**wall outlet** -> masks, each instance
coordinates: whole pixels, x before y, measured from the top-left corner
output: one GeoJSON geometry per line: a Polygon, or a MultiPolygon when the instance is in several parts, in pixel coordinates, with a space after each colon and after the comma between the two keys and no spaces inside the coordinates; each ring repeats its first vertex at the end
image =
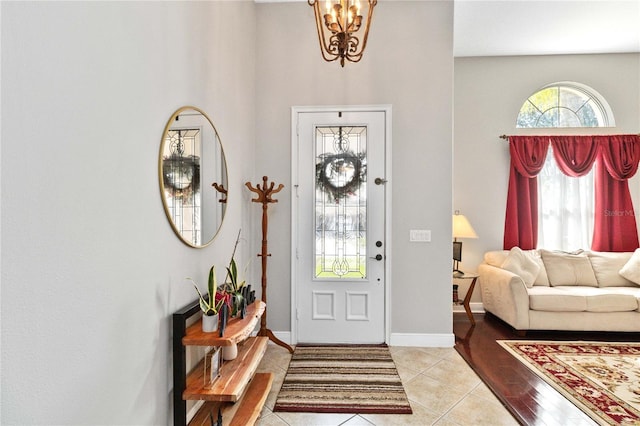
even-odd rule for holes
{"type": "Polygon", "coordinates": [[[431,240],[431,231],[429,230],[410,230],[410,242],[430,242],[431,240]]]}

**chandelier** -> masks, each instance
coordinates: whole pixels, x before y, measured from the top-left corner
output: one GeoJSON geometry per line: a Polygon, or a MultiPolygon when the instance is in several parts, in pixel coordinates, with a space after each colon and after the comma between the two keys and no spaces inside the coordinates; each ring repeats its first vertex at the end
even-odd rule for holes
{"type": "Polygon", "coordinates": [[[363,24],[363,15],[361,9],[360,0],[325,0],[323,9],[320,0],[308,0],[308,4],[314,7],[318,36],[322,54],[324,59],[329,62],[340,59],[340,63],[343,68],[346,60],[353,62],[359,62],[362,58],[365,49],[374,8],[378,0],[361,0],[368,5],[366,13],[367,18],[364,24],[364,32],[361,40],[358,33],[363,24]]]}

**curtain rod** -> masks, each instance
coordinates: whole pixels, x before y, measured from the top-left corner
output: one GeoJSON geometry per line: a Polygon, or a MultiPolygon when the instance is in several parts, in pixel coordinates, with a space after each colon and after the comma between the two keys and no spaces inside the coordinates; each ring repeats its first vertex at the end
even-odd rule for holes
{"type": "MultiPolygon", "coordinates": [[[[626,134],[619,134],[617,135],[521,135],[524,136],[550,136],[548,137],[557,136],[617,136],[628,135],[626,134]]],[[[504,134],[499,136],[500,139],[509,140],[510,135],[506,135],[504,134]]],[[[640,137],[640,133],[636,134],[634,135],[640,137]]],[[[517,135],[513,135],[511,136],[515,136],[517,135]]]]}

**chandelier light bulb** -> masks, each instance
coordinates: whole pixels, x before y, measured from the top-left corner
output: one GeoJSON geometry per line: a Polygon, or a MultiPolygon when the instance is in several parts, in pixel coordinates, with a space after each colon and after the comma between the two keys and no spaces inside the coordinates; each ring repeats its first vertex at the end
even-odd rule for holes
{"type": "Polygon", "coordinates": [[[343,68],[346,60],[353,62],[359,62],[362,58],[366,46],[374,8],[377,4],[377,0],[365,0],[366,10],[361,10],[361,0],[337,0],[333,2],[329,0],[325,1],[326,14],[321,9],[320,0],[308,0],[308,4],[313,7],[316,20],[316,28],[323,58],[329,62],[339,60],[343,68]],[[362,27],[363,31],[359,32],[362,27]]]}

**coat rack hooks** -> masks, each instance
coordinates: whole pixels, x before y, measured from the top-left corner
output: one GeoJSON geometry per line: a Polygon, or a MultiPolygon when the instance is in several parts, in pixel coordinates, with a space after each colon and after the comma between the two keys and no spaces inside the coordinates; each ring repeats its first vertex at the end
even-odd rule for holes
{"type": "MultiPolygon", "coordinates": [[[[274,182],[267,184],[268,177],[263,175],[263,185],[258,184],[254,188],[249,181],[245,183],[249,190],[258,195],[250,201],[262,204],[262,249],[258,256],[262,258],[262,279],[261,283],[262,295],[262,301],[267,304],[267,257],[272,255],[268,251],[267,232],[268,234],[268,217],[267,212],[269,204],[277,202],[272,196],[280,191],[285,187],[280,183],[276,189],[274,182]]],[[[266,336],[276,344],[285,348],[291,353],[293,353],[293,348],[276,337],[271,330],[267,328],[267,316],[268,304],[261,318],[260,330],[258,332],[258,336],[266,336]]]]}

